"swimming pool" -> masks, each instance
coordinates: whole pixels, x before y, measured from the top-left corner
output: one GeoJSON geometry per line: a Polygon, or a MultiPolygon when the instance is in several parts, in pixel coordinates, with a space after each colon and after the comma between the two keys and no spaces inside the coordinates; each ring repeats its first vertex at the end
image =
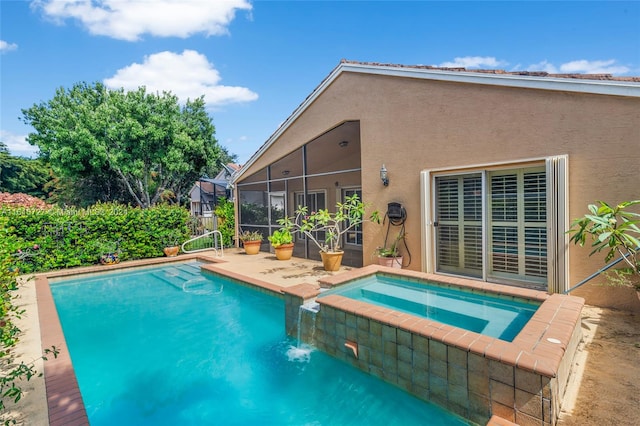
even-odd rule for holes
{"type": "Polygon", "coordinates": [[[231,280],[200,272],[198,263],[191,262],[146,269],[107,273],[61,280],[50,285],[91,425],[151,425],[264,424],[287,425],[396,424],[400,425],[425,424],[425,419],[434,424],[467,424],[460,418],[345,364],[320,351],[291,349],[297,342],[285,336],[282,299],[237,284],[231,280]]]}
{"type": "Polygon", "coordinates": [[[353,282],[322,294],[320,298],[332,293],[356,300],[367,302],[405,312],[471,331],[511,342],[537,310],[541,303],[511,297],[507,298],[496,295],[475,293],[461,288],[444,287],[435,284],[409,280],[389,275],[378,274],[359,279],[353,282]]]}

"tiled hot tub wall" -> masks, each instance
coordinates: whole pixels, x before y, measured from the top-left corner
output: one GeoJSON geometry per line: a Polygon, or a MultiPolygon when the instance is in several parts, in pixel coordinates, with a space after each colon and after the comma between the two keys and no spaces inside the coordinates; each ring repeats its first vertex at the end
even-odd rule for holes
{"type": "MultiPolygon", "coordinates": [[[[555,425],[575,352],[581,339],[580,314],[584,301],[579,298],[453,278],[434,276],[403,270],[394,274],[457,286],[461,285],[479,292],[497,292],[541,301],[542,305],[513,342],[507,342],[418,317],[335,295],[319,298],[320,311],[316,314],[314,344],[321,350],[403,389],[425,400],[430,400],[478,424],[485,424],[493,414],[522,425],[555,425]]],[[[312,297],[311,288],[300,286],[285,291],[287,333],[294,336],[297,331],[298,305],[312,297]]],[[[377,266],[370,266],[325,280],[322,285],[331,286],[363,276],[387,270],[377,266]]]]}

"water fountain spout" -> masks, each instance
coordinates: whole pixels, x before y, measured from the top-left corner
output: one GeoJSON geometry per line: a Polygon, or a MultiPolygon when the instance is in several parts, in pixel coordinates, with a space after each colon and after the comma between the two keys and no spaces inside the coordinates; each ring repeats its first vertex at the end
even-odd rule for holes
{"type": "Polygon", "coordinates": [[[297,335],[298,341],[298,346],[300,347],[304,341],[311,344],[313,340],[315,332],[315,323],[316,315],[320,309],[320,305],[314,301],[310,301],[300,306],[299,310],[297,335]],[[307,320],[303,320],[306,316],[307,320]],[[302,331],[306,328],[306,332],[302,331]]]}
{"type": "Polygon", "coordinates": [[[346,341],[344,345],[347,348],[351,350],[355,358],[358,359],[358,344],[355,342],[350,341],[346,341]]]}

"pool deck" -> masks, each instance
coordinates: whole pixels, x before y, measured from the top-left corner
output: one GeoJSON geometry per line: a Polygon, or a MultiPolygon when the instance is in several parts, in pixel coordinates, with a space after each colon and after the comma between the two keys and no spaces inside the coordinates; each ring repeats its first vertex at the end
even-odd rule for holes
{"type": "MultiPolygon", "coordinates": [[[[289,287],[294,287],[304,284],[308,287],[320,288],[320,281],[331,280],[332,276],[349,271],[357,274],[358,268],[343,267],[337,272],[325,272],[320,262],[296,258],[286,261],[278,261],[273,254],[262,252],[256,255],[247,255],[240,249],[225,250],[223,258],[216,258],[212,251],[169,258],[148,259],[121,263],[117,265],[85,267],[36,275],[34,280],[27,281],[27,292],[32,291],[34,295],[33,306],[27,308],[29,313],[37,310],[37,320],[32,320],[27,331],[30,336],[40,335],[40,345],[32,345],[30,359],[36,359],[43,349],[55,345],[60,351],[60,355],[55,359],[51,358],[40,365],[39,371],[44,370],[44,380],[34,381],[35,388],[28,397],[29,403],[20,409],[20,417],[28,420],[23,424],[41,424],[73,426],[89,424],[60,324],[48,283],[48,279],[79,274],[88,274],[139,266],[156,265],[168,262],[201,259],[212,263],[206,269],[218,271],[225,275],[249,282],[270,291],[279,293],[289,287]]],[[[492,418],[489,424],[500,425],[502,419],[492,418]]]]}

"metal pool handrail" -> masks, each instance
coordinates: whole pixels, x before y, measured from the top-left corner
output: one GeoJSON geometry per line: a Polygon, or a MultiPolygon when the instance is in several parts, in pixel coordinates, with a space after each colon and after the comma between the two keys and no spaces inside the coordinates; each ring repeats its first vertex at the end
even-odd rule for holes
{"type": "Polygon", "coordinates": [[[215,231],[210,231],[203,234],[190,239],[183,243],[181,247],[184,253],[192,253],[209,250],[213,249],[217,257],[223,257],[223,245],[224,247],[223,238],[221,232],[217,230],[213,230],[215,231]],[[203,240],[203,242],[206,242],[205,237],[208,237],[212,244],[203,244],[202,246],[195,249],[186,249],[186,246],[189,244],[199,240],[203,240]]]}

